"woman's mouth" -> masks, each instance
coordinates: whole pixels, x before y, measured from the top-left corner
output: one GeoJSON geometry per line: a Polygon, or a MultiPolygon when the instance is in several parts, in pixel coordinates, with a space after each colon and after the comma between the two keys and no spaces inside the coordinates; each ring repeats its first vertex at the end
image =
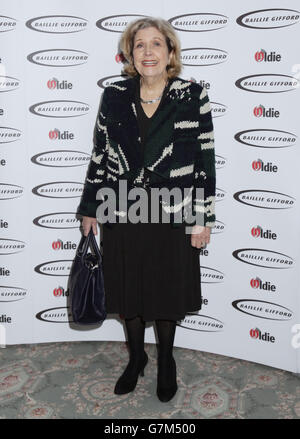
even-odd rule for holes
{"type": "Polygon", "coordinates": [[[142,64],[145,66],[153,66],[157,65],[158,62],[156,61],[142,61],[142,64]]]}

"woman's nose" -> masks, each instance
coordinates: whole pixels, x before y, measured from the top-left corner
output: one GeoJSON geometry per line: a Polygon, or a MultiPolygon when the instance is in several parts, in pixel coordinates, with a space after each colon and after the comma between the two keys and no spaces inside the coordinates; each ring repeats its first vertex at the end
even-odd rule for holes
{"type": "Polygon", "coordinates": [[[148,55],[152,53],[151,45],[145,45],[145,54],[148,55]]]}

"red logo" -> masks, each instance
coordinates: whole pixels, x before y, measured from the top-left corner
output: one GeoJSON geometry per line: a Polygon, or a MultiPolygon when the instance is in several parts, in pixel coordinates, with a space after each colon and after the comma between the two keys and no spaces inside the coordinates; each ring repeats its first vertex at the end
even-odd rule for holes
{"type": "Polygon", "coordinates": [[[261,170],[262,166],[262,160],[260,159],[256,160],[258,161],[254,161],[253,160],[252,165],[253,170],[258,171],[256,170],[261,170]]]}
{"type": "Polygon", "coordinates": [[[48,80],[47,82],[47,86],[49,89],[53,89],[57,88],[57,84],[58,80],[54,78],[52,80],[48,80]]]}
{"type": "Polygon", "coordinates": [[[266,281],[262,282],[263,281],[259,278],[257,276],[255,280],[253,277],[250,281],[250,284],[252,288],[259,289],[266,291],[275,292],[276,290],[276,286],[272,284],[271,283],[270,281],[266,281]]]}
{"type": "Polygon", "coordinates": [[[56,297],[59,297],[63,295],[64,291],[64,288],[62,287],[57,287],[59,288],[55,288],[53,291],[53,295],[56,297]]]}
{"type": "Polygon", "coordinates": [[[253,329],[252,330],[251,328],[250,333],[251,338],[255,338],[255,339],[259,338],[260,332],[261,331],[257,328],[253,329]]]}
{"type": "Polygon", "coordinates": [[[251,230],[251,232],[252,236],[257,237],[261,235],[262,228],[259,226],[255,227],[254,226],[251,230]]]}
{"type": "Polygon", "coordinates": [[[262,48],[261,50],[256,52],[254,58],[255,56],[255,60],[258,62],[259,62],[263,61],[266,53],[266,50],[265,52],[262,48]]]}
{"type": "Polygon", "coordinates": [[[261,280],[257,277],[255,280],[254,278],[250,280],[250,284],[252,288],[256,288],[257,289],[259,287],[260,283],[261,280]]]}
{"type": "Polygon", "coordinates": [[[254,114],[254,116],[259,117],[261,117],[263,114],[264,109],[265,107],[264,108],[261,104],[260,106],[254,108],[253,112],[254,114]]]}
{"type": "Polygon", "coordinates": [[[270,333],[266,332],[262,334],[260,330],[257,328],[253,329],[252,329],[249,331],[251,338],[258,339],[261,341],[264,341],[274,343],[275,341],[275,337],[270,335],[270,333]]]}
{"type": "Polygon", "coordinates": [[[253,170],[257,171],[270,172],[276,172],[278,171],[278,167],[277,165],[273,165],[273,163],[271,162],[264,163],[261,159],[256,160],[258,161],[254,161],[252,162],[252,166],[253,170]]]}
{"type": "Polygon", "coordinates": [[[123,54],[124,53],[118,53],[115,57],[116,62],[119,63],[124,63],[126,60],[123,54]]]}
{"type": "Polygon", "coordinates": [[[255,60],[258,62],[264,61],[267,62],[280,62],[282,56],[274,51],[272,51],[268,53],[265,50],[261,49],[261,50],[256,52],[254,56],[255,60]]]}
{"type": "Polygon", "coordinates": [[[54,130],[49,131],[49,137],[51,140],[56,139],[57,139],[59,135],[59,131],[58,129],[54,129],[54,130]]]}
{"type": "Polygon", "coordinates": [[[58,241],[54,241],[52,244],[52,248],[55,250],[61,249],[62,248],[62,244],[63,244],[61,240],[56,240],[58,241]]]}

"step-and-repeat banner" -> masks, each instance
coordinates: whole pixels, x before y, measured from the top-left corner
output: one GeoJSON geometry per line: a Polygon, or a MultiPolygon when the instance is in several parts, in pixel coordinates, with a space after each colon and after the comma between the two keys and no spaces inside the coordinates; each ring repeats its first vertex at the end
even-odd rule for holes
{"type": "MultiPolygon", "coordinates": [[[[205,7],[195,0],[188,0],[177,5],[172,0],[153,0],[147,5],[134,0],[127,4],[121,1],[103,2],[71,0],[54,0],[46,5],[38,0],[2,2],[0,22],[0,283],[0,345],[86,340],[125,340],[123,321],[111,313],[102,325],[88,328],[78,327],[71,322],[67,293],[68,275],[81,235],[76,214],[93,144],[93,133],[101,95],[107,84],[120,79],[122,66],[118,50],[120,36],[127,23],[142,16],[155,16],[169,20],[181,40],[183,71],[180,76],[206,86],[211,103],[215,133],[217,180],[216,225],[212,232],[211,243],[201,251],[200,257],[203,304],[200,312],[188,314],[178,323],[174,345],[248,360],[295,372],[300,369],[299,245],[299,208],[296,200],[300,196],[299,175],[299,106],[300,58],[295,45],[300,35],[300,6],[298,0],[278,1],[255,0],[244,2],[212,0],[205,7]]],[[[145,342],[156,343],[153,324],[147,323],[145,342]]]]}

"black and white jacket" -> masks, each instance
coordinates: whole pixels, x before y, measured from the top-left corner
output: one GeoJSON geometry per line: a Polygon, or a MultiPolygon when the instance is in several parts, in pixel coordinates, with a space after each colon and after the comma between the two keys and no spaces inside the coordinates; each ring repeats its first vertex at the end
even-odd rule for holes
{"type": "MultiPolygon", "coordinates": [[[[77,212],[85,216],[96,217],[96,210],[102,200],[96,200],[96,192],[103,187],[111,187],[117,190],[119,179],[127,179],[129,188],[139,185],[143,180],[145,168],[150,172],[150,185],[167,187],[194,188],[199,187],[204,188],[204,199],[195,198],[195,191],[191,191],[193,212],[204,212],[204,226],[215,227],[215,182],[216,178],[215,165],[214,135],[210,103],[206,89],[200,85],[178,77],[171,79],[169,89],[159,108],[152,118],[143,153],[141,146],[135,101],[135,84],[138,77],[112,83],[105,88],[96,121],[94,146],[82,196],[77,212]]],[[[125,213],[115,210],[116,217],[125,213]]],[[[171,211],[175,206],[169,206],[171,211]]]]}

